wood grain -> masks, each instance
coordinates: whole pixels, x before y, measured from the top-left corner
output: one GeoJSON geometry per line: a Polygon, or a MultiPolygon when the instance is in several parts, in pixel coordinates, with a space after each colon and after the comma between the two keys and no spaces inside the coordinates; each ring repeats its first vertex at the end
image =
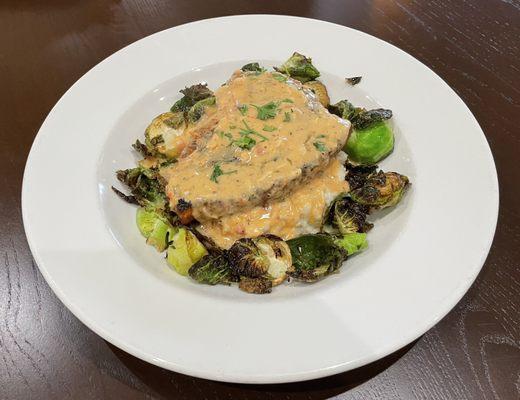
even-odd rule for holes
{"type": "MultiPolygon", "coordinates": [[[[296,0],[251,2],[238,0],[174,1],[159,0],[83,1],[50,0],[46,1],[2,0],[0,6],[0,227],[0,399],[322,399],[336,396],[340,399],[520,399],[520,218],[519,203],[520,173],[517,162],[520,152],[520,2],[516,0],[456,1],[381,0],[351,1],[327,0],[320,1],[296,0]],[[211,382],[166,371],[139,360],[106,343],[80,323],[56,298],[43,280],[31,256],[24,234],[20,211],[20,193],[24,164],[32,141],[45,116],[63,93],[86,71],[113,52],[134,41],[162,29],[198,19],[241,13],[273,13],[307,16],[338,23],[364,31],[398,46],[429,66],[452,86],[474,113],[485,132],[496,160],[501,188],[500,216],[495,240],[484,268],[473,287],[451,313],[417,342],[382,360],[354,371],[320,380],[286,385],[239,385],[211,382]]],[[[59,170],[49,179],[59,181],[59,170]]]]}

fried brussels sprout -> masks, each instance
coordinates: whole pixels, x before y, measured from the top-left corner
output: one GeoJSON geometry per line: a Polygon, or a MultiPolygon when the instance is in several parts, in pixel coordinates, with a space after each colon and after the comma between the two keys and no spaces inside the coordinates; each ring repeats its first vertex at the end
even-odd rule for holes
{"type": "Polygon", "coordinates": [[[260,66],[259,63],[255,62],[253,63],[249,63],[243,66],[242,66],[241,70],[244,72],[258,72],[260,73],[265,71],[265,69],[260,66]]]}
{"type": "Polygon", "coordinates": [[[324,107],[328,107],[330,103],[330,99],[327,90],[325,86],[322,82],[318,81],[310,81],[303,84],[304,87],[308,88],[313,91],[316,96],[318,100],[324,107]]]}
{"type": "Polygon", "coordinates": [[[229,284],[238,281],[238,277],[234,276],[229,266],[229,263],[226,257],[222,254],[218,254],[212,255],[208,254],[201,258],[201,259],[191,266],[188,272],[190,277],[199,283],[212,285],[221,284],[229,284]]]}
{"type": "Polygon", "coordinates": [[[132,196],[127,196],[125,195],[121,196],[121,192],[114,188],[114,191],[121,197],[127,197],[126,201],[139,204],[144,207],[150,207],[154,209],[165,209],[167,202],[166,196],[164,192],[164,184],[160,181],[157,170],[140,167],[129,169],[116,171],[116,175],[119,181],[126,185],[130,189],[132,196]]]}
{"type": "MultiPolygon", "coordinates": [[[[169,158],[173,158],[178,156],[184,147],[182,138],[181,137],[186,126],[184,116],[182,112],[167,112],[155,117],[145,131],[145,145],[148,151],[148,154],[152,156],[163,155],[169,158]]],[[[142,144],[139,144],[139,150],[143,152],[142,144]]]]}
{"type": "Polygon", "coordinates": [[[365,129],[382,121],[390,119],[392,116],[392,111],[388,109],[382,109],[382,108],[370,110],[355,106],[347,100],[342,100],[328,107],[329,112],[338,116],[351,122],[354,129],[365,129]]]}
{"type": "Polygon", "coordinates": [[[167,256],[167,262],[181,275],[187,275],[190,268],[198,261],[208,253],[202,244],[198,240],[194,234],[185,228],[179,228],[175,234],[170,238],[171,242],[168,247],[167,256]]]}
{"type": "Polygon", "coordinates": [[[139,207],[136,213],[136,221],[138,228],[141,233],[147,240],[147,244],[155,247],[157,251],[162,252],[167,248],[169,238],[171,238],[175,233],[177,229],[170,224],[161,213],[155,210],[147,209],[139,207]]]}
{"type": "Polygon", "coordinates": [[[366,233],[349,233],[340,238],[336,239],[336,243],[342,247],[347,251],[348,257],[363,250],[367,248],[368,246],[366,233]]]}
{"type": "Polygon", "coordinates": [[[406,176],[393,172],[386,172],[380,171],[369,176],[363,186],[351,191],[350,195],[355,202],[368,206],[374,209],[380,209],[396,205],[402,198],[410,184],[409,180],[406,176]]]}
{"type": "Polygon", "coordinates": [[[312,59],[305,56],[296,52],[286,61],[286,62],[279,67],[274,69],[278,71],[290,76],[290,77],[303,83],[314,80],[320,76],[320,72],[312,65],[312,59]]]}
{"type": "Polygon", "coordinates": [[[345,163],[346,171],[346,179],[349,185],[350,190],[356,189],[364,185],[368,177],[377,171],[378,167],[377,165],[355,165],[349,162],[345,163]]]}
{"type": "Polygon", "coordinates": [[[212,91],[208,88],[206,84],[196,84],[179,91],[184,95],[184,96],[174,104],[171,108],[171,112],[188,112],[190,108],[194,106],[198,102],[214,95],[212,91]]]}
{"type": "Polygon", "coordinates": [[[237,241],[232,246],[227,252],[227,257],[229,261],[231,269],[234,275],[249,278],[259,278],[261,277],[269,279],[273,285],[277,285],[286,279],[288,269],[290,269],[292,262],[290,249],[283,240],[273,235],[266,235],[255,238],[244,238],[237,241]]]}
{"type": "Polygon", "coordinates": [[[369,223],[367,223],[366,218],[369,211],[369,207],[363,204],[360,204],[352,200],[348,194],[343,193],[336,197],[336,198],[331,205],[324,219],[325,224],[331,225],[332,227],[337,229],[343,235],[359,232],[366,232],[371,229],[373,225],[369,223]]]}
{"type": "Polygon", "coordinates": [[[289,275],[296,279],[308,282],[313,282],[340,268],[342,264],[347,258],[348,254],[346,249],[335,242],[334,236],[323,233],[311,234],[301,236],[287,241],[289,247],[291,252],[293,265],[289,271],[289,275]]]}
{"type": "Polygon", "coordinates": [[[351,160],[358,163],[368,165],[375,164],[389,155],[394,150],[394,135],[390,126],[384,122],[380,122],[367,128],[361,129],[355,129],[351,132],[344,149],[351,160]]]}
{"type": "Polygon", "coordinates": [[[193,123],[197,121],[201,118],[205,111],[207,107],[214,106],[216,101],[216,97],[212,96],[205,99],[198,101],[194,106],[190,108],[187,114],[187,118],[188,122],[193,123]]]}
{"type": "Polygon", "coordinates": [[[245,277],[241,277],[239,283],[239,289],[248,293],[255,294],[266,294],[272,291],[273,284],[271,280],[267,278],[263,277],[253,278],[245,277]]]}

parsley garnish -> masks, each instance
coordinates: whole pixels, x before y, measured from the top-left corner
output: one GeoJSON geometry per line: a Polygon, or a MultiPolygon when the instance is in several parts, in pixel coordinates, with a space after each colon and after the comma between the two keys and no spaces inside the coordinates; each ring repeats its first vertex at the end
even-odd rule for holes
{"type": "Polygon", "coordinates": [[[281,101],[281,102],[292,103],[294,103],[293,100],[289,99],[290,98],[286,98],[282,100],[281,101]]]}
{"type": "Polygon", "coordinates": [[[276,116],[277,112],[278,104],[272,101],[262,106],[251,105],[257,109],[257,118],[262,120],[266,120],[270,118],[274,118],[276,116]]]}
{"type": "Polygon", "coordinates": [[[285,112],[285,114],[283,122],[289,122],[291,121],[291,117],[289,112],[285,112]]]}
{"type": "Polygon", "coordinates": [[[240,106],[239,105],[238,109],[242,115],[245,115],[246,114],[248,110],[248,106],[245,104],[244,104],[240,106]]]}
{"type": "Polygon", "coordinates": [[[256,144],[256,140],[251,137],[247,135],[241,135],[240,139],[236,140],[235,140],[231,143],[235,144],[238,148],[244,149],[251,150],[256,144]]]}
{"type": "Polygon", "coordinates": [[[313,144],[318,151],[322,152],[322,153],[327,151],[327,149],[323,142],[317,141],[313,143],[313,144]]]}
{"type": "Polygon", "coordinates": [[[261,140],[264,141],[268,140],[268,138],[254,130],[250,128],[246,121],[245,120],[241,120],[244,125],[245,129],[241,129],[240,132],[241,136],[255,135],[263,139],[261,140]]]}
{"type": "Polygon", "coordinates": [[[227,171],[229,172],[224,172],[221,168],[219,164],[215,164],[213,171],[210,177],[210,180],[216,183],[218,183],[218,178],[223,175],[227,175],[232,174],[237,172],[237,170],[227,171]]]}
{"type": "Polygon", "coordinates": [[[326,135],[322,134],[321,134],[316,137],[318,138],[326,138],[326,135]]]}
{"type": "Polygon", "coordinates": [[[276,130],[277,128],[273,126],[268,125],[264,125],[263,130],[263,131],[272,132],[276,130]]]}

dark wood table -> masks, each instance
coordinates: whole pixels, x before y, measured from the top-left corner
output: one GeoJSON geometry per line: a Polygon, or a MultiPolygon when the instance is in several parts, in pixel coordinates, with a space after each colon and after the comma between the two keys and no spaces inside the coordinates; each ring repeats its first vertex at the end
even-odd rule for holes
{"type": "MultiPolygon", "coordinates": [[[[2,267],[0,271],[0,399],[139,399],[143,398],[216,399],[316,399],[337,396],[344,399],[520,399],[520,167],[520,4],[519,0],[445,1],[394,0],[352,1],[315,0],[253,1],[213,0],[200,1],[132,0],[109,1],[49,0],[45,1],[3,0],[0,4],[0,241],[2,267]],[[500,215],[495,239],[485,266],[470,291],[448,316],[416,342],[382,360],[350,372],[319,380],[285,385],[240,385],[213,382],[173,373],[143,362],[110,345],[81,324],[57,299],[42,278],[28,248],[21,220],[20,194],[24,164],[34,137],[47,114],[63,93],[90,68],[120,48],[151,33],[187,22],[210,17],[244,13],[273,13],[306,16],[334,22],[358,29],[383,39],[405,50],[430,67],[451,85],[474,113],[486,134],[496,161],[500,182],[500,215]]],[[[432,109],[432,121],[442,129],[442,116],[432,109]]],[[[48,180],[60,184],[60,170],[48,180]]]]}

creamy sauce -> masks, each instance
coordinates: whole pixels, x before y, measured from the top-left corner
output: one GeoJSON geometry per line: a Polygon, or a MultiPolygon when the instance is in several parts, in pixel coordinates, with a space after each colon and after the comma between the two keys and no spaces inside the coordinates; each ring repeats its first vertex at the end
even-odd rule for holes
{"type": "Polygon", "coordinates": [[[191,202],[194,216],[202,225],[201,230],[223,247],[229,247],[235,239],[271,233],[287,239],[319,228],[324,210],[336,194],[348,190],[348,185],[340,175],[341,164],[335,157],[347,140],[351,124],[327,112],[309,90],[304,90],[299,82],[280,80],[281,74],[267,72],[260,74],[236,72],[230,80],[215,92],[216,106],[210,108],[196,124],[189,126],[177,140],[186,142],[177,163],[160,171],[167,183],[166,190],[173,210],[180,199],[191,202]],[[259,107],[274,103],[263,120],[259,107]]]}
{"type": "Polygon", "coordinates": [[[337,153],[346,141],[350,127],[348,123],[330,114],[295,83],[280,82],[271,72],[258,75],[250,74],[236,74],[227,84],[216,90],[216,111],[202,118],[198,124],[187,130],[194,139],[190,147],[176,163],[161,172],[167,181],[166,191],[173,207],[181,199],[192,203],[194,215],[199,221],[213,219],[262,204],[269,200],[284,197],[292,188],[291,183],[298,183],[307,176],[311,177],[326,165],[331,156],[337,153]],[[262,106],[270,102],[276,102],[275,118],[259,119],[257,110],[254,106],[262,106]],[[244,131],[255,132],[247,136],[257,143],[250,149],[242,149],[235,144],[244,136],[244,131]],[[216,168],[223,174],[215,178],[216,168]],[[247,110],[238,108],[245,105],[247,110]]]}
{"type": "Polygon", "coordinates": [[[306,184],[297,189],[284,199],[262,207],[257,207],[212,221],[201,224],[199,228],[200,232],[210,237],[221,247],[228,248],[238,239],[245,237],[254,237],[268,233],[276,235],[286,240],[290,239],[305,233],[314,233],[320,229],[325,209],[338,194],[349,191],[348,184],[345,180],[345,170],[340,160],[333,159],[324,171],[306,184]]]}

